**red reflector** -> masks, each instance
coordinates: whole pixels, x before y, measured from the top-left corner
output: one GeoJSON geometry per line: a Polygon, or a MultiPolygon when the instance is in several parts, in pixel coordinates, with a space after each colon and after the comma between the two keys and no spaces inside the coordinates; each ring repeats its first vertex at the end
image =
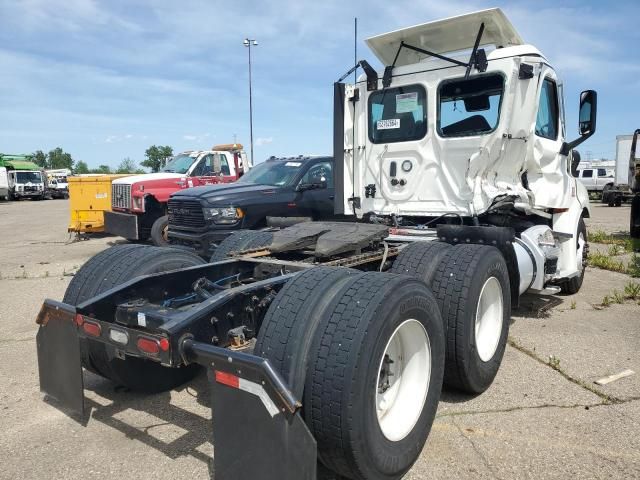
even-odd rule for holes
{"type": "Polygon", "coordinates": [[[142,351],[149,354],[158,354],[160,350],[160,344],[157,340],[149,338],[144,337],[140,337],[137,341],[137,347],[142,351]]]}
{"type": "Polygon", "coordinates": [[[76,314],[75,317],[75,322],[78,327],[82,326],[84,322],[84,317],[80,314],[76,314]]]}
{"type": "Polygon", "coordinates": [[[99,324],[92,322],[88,321],[84,321],[82,325],[83,330],[86,334],[91,336],[98,337],[101,335],[101,327],[99,324]]]}
{"type": "Polygon", "coordinates": [[[234,388],[239,388],[239,378],[232,374],[219,371],[215,370],[215,378],[217,382],[234,388]]]}
{"type": "Polygon", "coordinates": [[[168,339],[164,338],[162,338],[159,343],[161,351],[168,351],[170,347],[170,343],[168,339]]]}

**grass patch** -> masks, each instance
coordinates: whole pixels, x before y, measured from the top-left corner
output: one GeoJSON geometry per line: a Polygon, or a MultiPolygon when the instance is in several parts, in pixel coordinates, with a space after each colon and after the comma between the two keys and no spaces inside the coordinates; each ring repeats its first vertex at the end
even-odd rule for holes
{"type": "Polygon", "coordinates": [[[610,234],[601,230],[588,233],[588,238],[589,242],[611,245],[615,245],[621,249],[621,253],[633,251],[634,245],[633,239],[629,235],[615,234],[610,234]]]}
{"type": "Polygon", "coordinates": [[[640,278],[640,255],[636,254],[634,254],[629,263],[627,269],[627,273],[632,277],[636,278],[640,278]]]}
{"type": "Polygon", "coordinates": [[[640,299],[640,283],[634,282],[630,282],[625,286],[624,291],[624,293],[625,297],[631,300],[636,300],[640,299]]]}
{"type": "Polygon", "coordinates": [[[593,252],[588,254],[588,263],[590,266],[603,269],[621,273],[627,273],[627,268],[623,262],[614,259],[609,255],[597,252],[593,252]]]}

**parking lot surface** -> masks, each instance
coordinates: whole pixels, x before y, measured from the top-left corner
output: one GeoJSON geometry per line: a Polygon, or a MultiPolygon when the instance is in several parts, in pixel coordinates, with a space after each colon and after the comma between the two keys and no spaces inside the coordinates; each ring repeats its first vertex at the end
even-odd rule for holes
{"type": "MultiPolygon", "coordinates": [[[[582,290],[578,295],[562,297],[525,297],[513,315],[509,344],[498,377],[487,392],[474,398],[444,390],[434,427],[421,457],[405,478],[412,479],[493,479],[640,478],[640,306],[633,301],[601,307],[603,297],[633,281],[629,276],[589,267],[582,290]],[[637,373],[604,386],[595,385],[595,380],[628,369],[637,373]]],[[[3,360],[0,364],[0,426],[0,479],[129,479],[209,478],[213,453],[207,383],[203,374],[180,390],[147,397],[127,392],[90,373],[85,373],[85,385],[92,414],[84,427],[46,403],[39,392],[35,344],[35,319],[44,298],[61,299],[72,275],[90,256],[122,240],[104,235],[78,241],[67,233],[68,201],[57,201],[0,203],[0,228],[3,246],[0,250],[0,348],[3,360]]],[[[612,233],[623,231],[628,224],[628,207],[612,208],[595,205],[587,227],[612,233]]]]}

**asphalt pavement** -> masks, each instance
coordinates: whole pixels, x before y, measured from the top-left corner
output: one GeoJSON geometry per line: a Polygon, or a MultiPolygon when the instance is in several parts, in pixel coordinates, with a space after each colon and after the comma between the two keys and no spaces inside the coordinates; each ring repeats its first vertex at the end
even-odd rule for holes
{"type": "MultiPolygon", "coordinates": [[[[626,275],[589,268],[580,294],[564,297],[524,297],[512,320],[509,345],[498,376],[487,392],[473,398],[444,390],[433,430],[420,458],[406,479],[609,479],[640,478],[640,306],[633,301],[601,307],[603,297],[615,289],[621,292],[632,279],[626,275]],[[629,368],[637,373],[604,386],[595,385],[595,380],[629,368]]],[[[0,230],[3,236],[0,251],[0,396],[0,479],[144,479],[209,478],[213,454],[206,380],[202,375],[179,390],[151,396],[129,393],[90,373],[84,373],[91,419],[83,426],[43,401],[39,390],[35,347],[36,315],[44,298],[61,299],[72,275],[90,256],[122,240],[105,236],[79,240],[67,233],[68,201],[0,203],[0,230]]],[[[587,227],[612,232],[623,231],[628,221],[628,207],[612,208],[596,206],[587,227]]]]}

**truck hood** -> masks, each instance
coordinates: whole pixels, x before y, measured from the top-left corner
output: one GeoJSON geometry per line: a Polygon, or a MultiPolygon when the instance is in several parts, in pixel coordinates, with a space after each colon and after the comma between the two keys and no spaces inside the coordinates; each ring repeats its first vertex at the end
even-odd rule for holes
{"type": "Polygon", "coordinates": [[[154,173],[135,175],[116,179],[111,183],[116,184],[131,185],[135,183],[143,183],[166,180],[186,178],[186,175],[177,173],[165,172],[158,172],[154,173]]]}
{"type": "Polygon", "coordinates": [[[211,204],[227,203],[233,203],[237,200],[241,200],[242,204],[252,198],[275,194],[281,187],[253,184],[233,183],[231,184],[224,184],[208,186],[203,186],[191,188],[174,193],[170,198],[182,200],[193,199],[203,200],[211,204]]]}

